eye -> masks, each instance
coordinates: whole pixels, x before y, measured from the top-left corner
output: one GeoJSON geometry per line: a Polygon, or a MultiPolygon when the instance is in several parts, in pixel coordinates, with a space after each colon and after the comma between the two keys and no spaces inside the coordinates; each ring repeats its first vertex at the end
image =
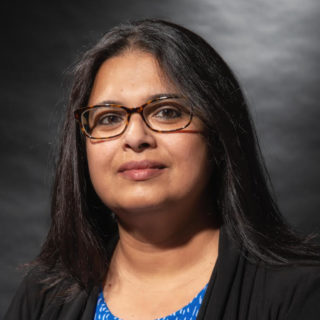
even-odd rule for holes
{"type": "Polygon", "coordinates": [[[160,108],[159,108],[153,113],[153,117],[165,120],[170,120],[180,118],[182,117],[182,111],[177,108],[176,108],[169,106],[164,106],[160,108]]]}
{"type": "Polygon", "coordinates": [[[122,115],[114,113],[108,112],[98,116],[95,122],[97,126],[98,125],[104,125],[109,126],[116,125],[123,122],[124,121],[124,117],[122,115]]]}
{"type": "Polygon", "coordinates": [[[100,107],[100,106],[95,108],[88,111],[88,116],[91,130],[92,129],[98,127],[111,128],[120,126],[125,122],[126,118],[126,112],[123,110],[118,108],[108,107],[100,107]]]}

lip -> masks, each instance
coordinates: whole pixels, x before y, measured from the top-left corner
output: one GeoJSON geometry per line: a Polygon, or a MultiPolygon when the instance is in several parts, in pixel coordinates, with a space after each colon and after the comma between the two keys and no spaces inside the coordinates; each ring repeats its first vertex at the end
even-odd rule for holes
{"type": "Polygon", "coordinates": [[[150,179],[157,176],[161,174],[166,167],[163,163],[157,161],[147,160],[144,160],[140,161],[131,161],[123,164],[119,167],[118,171],[121,176],[127,179],[137,181],[141,181],[150,179]]]}

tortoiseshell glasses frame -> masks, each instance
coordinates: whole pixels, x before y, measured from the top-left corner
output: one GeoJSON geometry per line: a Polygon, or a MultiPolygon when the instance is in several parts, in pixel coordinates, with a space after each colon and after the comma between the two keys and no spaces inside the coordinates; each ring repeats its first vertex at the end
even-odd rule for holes
{"type": "Polygon", "coordinates": [[[175,133],[179,132],[192,133],[200,133],[200,130],[185,130],[190,124],[192,120],[193,116],[193,112],[192,107],[187,107],[173,100],[176,99],[184,99],[180,96],[176,95],[166,95],[153,99],[149,100],[142,105],[134,108],[129,108],[125,106],[117,104],[102,104],[85,107],[74,110],[74,117],[78,122],[80,126],[82,133],[90,139],[103,140],[114,138],[123,134],[128,126],[130,119],[132,114],[136,113],[140,114],[147,127],[156,132],[163,133],[175,133]],[[115,108],[119,108],[127,113],[126,114],[125,123],[121,131],[115,134],[108,136],[96,137],[91,135],[87,119],[85,119],[83,115],[91,110],[102,108],[107,108],[105,107],[115,108]],[[188,110],[188,118],[182,126],[177,128],[171,129],[161,130],[153,128],[151,124],[146,120],[144,112],[145,108],[151,105],[151,104],[159,102],[160,106],[171,99],[170,104],[188,110]]]}

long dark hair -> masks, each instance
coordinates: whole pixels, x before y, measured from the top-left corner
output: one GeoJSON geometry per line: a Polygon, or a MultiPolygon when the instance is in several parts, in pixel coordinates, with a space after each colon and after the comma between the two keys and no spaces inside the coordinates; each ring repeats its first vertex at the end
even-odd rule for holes
{"type": "Polygon", "coordinates": [[[74,120],[73,111],[77,108],[86,106],[96,73],[104,61],[129,49],[138,49],[153,54],[167,77],[180,89],[182,94],[189,99],[197,115],[203,120],[206,129],[205,133],[215,174],[214,191],[212,195],[212,204],[215,208],[215,219],[225,226],[228,233],[249,252],[251,257],[271,265],[285,265],[320,260],[317,245],[307,243],[309,239],[296,235],[284,220],[272,196],[268,175],[261,154],[246,103],[239,85],[226,63],[208,43],[196,34],[178,25],[160,20],[143,20],[117,26],[107,33],[102,38],[93,48],[86,52],[74,70],[74,79],[67,110],[63,131],[53,190],[51,213],[52,217],[51,227],[36,264],[47,271],[47,279],[51,286],[68,278],[73,285],[87,289],[102,282],[107,271],[112,249],[117,239],[117,227],[111,211],[104,206],[94,191],[89,177],[85,149],[85,140],[74,120]]]}

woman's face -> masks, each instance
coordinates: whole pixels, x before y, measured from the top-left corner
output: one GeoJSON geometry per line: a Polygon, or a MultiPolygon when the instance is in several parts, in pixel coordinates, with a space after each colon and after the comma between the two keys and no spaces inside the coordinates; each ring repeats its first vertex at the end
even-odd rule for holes
{"type": "MultiPolygon", "coordinates": [[[[134,113],[131,117],[126,131],[120,136],[107,140],[97,141],[87,138],[86,145],[89,170],[93,185],[98,195],[107,206],[115,212],[147,212],[151,210],[162,210],[178,204],[191,206],[193,202],[202,201],[202,197],[210,176],[211,171],[207,159],[207,147],[203,136],[199,133],[157,133],[148,128],[139,114],[134,113]]],[[[106,60],[102,65],[97,73],[89,100],[89,105],[101,104],[106,101],[113,101],[131,108],[142,105],[154,95],[179,94],[178,90],[166,80],[154,57],[150,54],[132,50],[106,60]]],[[[198,118],[194,117],[188,129],[201,130],[203,126],[198,118]]]]}

